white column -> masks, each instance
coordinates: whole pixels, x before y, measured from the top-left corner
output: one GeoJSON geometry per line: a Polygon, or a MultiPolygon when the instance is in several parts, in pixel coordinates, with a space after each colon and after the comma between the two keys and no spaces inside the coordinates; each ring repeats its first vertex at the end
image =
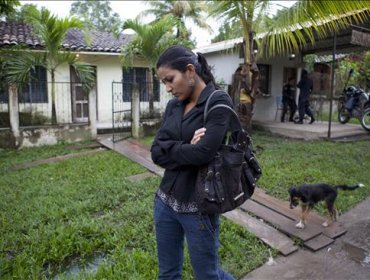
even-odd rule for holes
{"type": "Polygon", "coordinates": [[[91,138],[94,139],[98,138],[97,137],[97,119],[96,121],[97,115],[97,101],[96,86],[95,86],[90,90],[88,98],[89,110],[89,122],[91,134],[91,138]]]}
{"type": "Polygon", "coordinates": [[[140,138],[140,100],[139,87],[137,83],[133,83],[132,99],[131,106],[132,122],[131,124],[132,136],[137,139],[140,138]]]}
{"type": "Polygon", "coordinates": [[[9,87],[9,101],[8,105],[9,107],[9,111],[10,127],[13,134],[13,136],[15,140],[15,145],[17,148],[20,144],[20,138],[19,121],[19,117],[18,96],[18,91],[17,86],[13,85],[9,87]]]}

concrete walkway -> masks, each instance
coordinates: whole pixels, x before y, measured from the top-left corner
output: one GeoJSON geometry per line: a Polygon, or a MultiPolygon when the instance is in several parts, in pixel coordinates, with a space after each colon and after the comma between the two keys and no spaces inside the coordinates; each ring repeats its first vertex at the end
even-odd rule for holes
{"type": "Polygon", "coordinates": [[[270,280],[277,279],[282,280],[286,279],[303,280],[307,279],[312,280],[347,280],[351,279],[356,280],[370,280],[370,197],[369,197],[347,213],[340,216],[338,220],[347,228],[347,233],[338,239],[328,247],[314,253],[308,250],[301,249],[297,252],[286,257],[279,256],[273,262],[269,262],[245,276],[242,280],[270,280]]]}
{"type": "MultiPolygon", "coordinates": [[[[285,122],[283,123],[275,121],[269,121],[263,122],[257,121],[253,121],[253,126],[269,131],[273,133],[291,138],[300,139],[311,140],[328,138],[329,122],[319,121],[315,122],[312,124],[304,123],[306,124],[297,124],[290,122],[285,122]]],[[[330,139],[336,140],[341,139],[341,140],[362,139],[370,139],[370,132],[363,129],[361,125],[353,124],[341,124],[337,122],[332,122],[330,128],[330,139]]]]}

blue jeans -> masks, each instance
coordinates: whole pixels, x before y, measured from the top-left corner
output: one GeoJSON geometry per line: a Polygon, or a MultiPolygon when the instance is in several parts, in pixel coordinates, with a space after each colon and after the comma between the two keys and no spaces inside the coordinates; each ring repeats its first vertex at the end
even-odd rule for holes
{"type": "Polygon", "coordinates": [[[159,280],[181,280],[181,276],[184,257],[184,238],[186,237],[187,244],[191,262],[197,280],[217,280],[221,279],[230,280],[234,279],[231,275],[221,270],[219,266],[218,254],[219,240],[219,215],[201,215],[198,213],[178,213],[162,202],[160,198],[156,197],[154,205],[154,217],[156,233],[158,258],[159,264],[159,280]]]}

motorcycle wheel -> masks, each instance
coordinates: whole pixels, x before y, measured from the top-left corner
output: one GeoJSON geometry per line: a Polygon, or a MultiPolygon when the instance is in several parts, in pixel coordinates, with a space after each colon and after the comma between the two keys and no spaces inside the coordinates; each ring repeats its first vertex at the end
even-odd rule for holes
{"type": "Polygon", "coordinates": [[[343,106],[339,109],[338,116],[338,121],[342,124],[343,124],[347,123],[350,119],[349,113],[343,106]]]}
{"type": "Polygon", "coordinates": [[[370,131],[370,109],[367,109],[364,113],[361,119],[361,124],[363,128],[367,131],[370,131]]]}

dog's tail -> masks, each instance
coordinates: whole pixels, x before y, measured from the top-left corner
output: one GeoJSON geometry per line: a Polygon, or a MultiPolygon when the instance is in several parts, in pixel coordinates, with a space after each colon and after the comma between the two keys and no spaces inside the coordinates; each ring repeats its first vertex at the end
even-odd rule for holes
{"type": "Polygon", "coordinates": [[[360,183],[359,184],[351,186],[345,185],[338,185],[334,187],[334,188],[338,190],[338,189],[345,190],[354,190],[360,187],[364,187],[364,184],[360,183]]]}

